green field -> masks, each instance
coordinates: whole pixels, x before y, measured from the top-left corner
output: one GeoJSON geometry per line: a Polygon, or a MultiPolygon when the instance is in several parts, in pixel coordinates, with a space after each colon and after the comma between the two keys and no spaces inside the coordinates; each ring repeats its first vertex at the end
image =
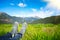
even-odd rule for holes
{"type": "MultiPolygon", "coordinates": [[[[56,24],[28,24],[28,26],[25,33],[22,38],[21,40],[60,40],[60,24],[54,25],[56,24]]],[[[7,32],[11,32],[12,28],[13,25],[11,24],[0,24],[0,36],[1,36],[7,33],[7,32]]],[[[20,30],[22,25],[19,25],[18,30],[19,32],[20,30]]]]}

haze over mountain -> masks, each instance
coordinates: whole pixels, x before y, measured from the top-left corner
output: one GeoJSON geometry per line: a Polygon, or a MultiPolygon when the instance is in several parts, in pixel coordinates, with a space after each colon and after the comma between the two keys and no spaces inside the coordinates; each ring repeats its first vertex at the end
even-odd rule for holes
{"type": "Polygon", "coordinates": [[[32,22],[33,23],[42,23],[46,24],[49,23],[56,24],[60,24],[60,15],[56,16],[53,16],[40,19],[37,20],[32,22]]]}
{"type": "Polygon", "coordinates": [[[30,23],[35,20],[39,19],[40,18],[32,17],[28,17],[22,18],[24,17],[19,17],[11,16],[6,13],[2,12],[0,12],[0,23],[14,23],[16,21],[20,23],[24,22],[25,21],[28,23],[30,23]]]}

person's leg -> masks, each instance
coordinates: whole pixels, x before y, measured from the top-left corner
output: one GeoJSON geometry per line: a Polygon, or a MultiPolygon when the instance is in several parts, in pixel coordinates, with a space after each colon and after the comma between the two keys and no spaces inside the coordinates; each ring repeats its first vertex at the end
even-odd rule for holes
{"type": "Polygon", "coordinates": [[[0,40],[7,40],[12,37],[12,34],[10,33],[5,34],[7,35],[0,36],[0,40]]]}

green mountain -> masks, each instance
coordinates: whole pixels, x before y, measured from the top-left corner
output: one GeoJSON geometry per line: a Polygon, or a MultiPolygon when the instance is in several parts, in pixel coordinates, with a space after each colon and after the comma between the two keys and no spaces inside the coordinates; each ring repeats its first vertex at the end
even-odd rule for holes
{"type": "Polygon", "coordinates": [[[0,12],[0,23],[12,23],[12,18],[11,20],[12,17],[7,14],[3,12],[0,12]]]}
{"type": "Polygon", "coordinates": [[[39,19],[35,21],[31,22],[34,23],[42,23],[46,24],[47,23],[58,24],[60,23],[60,15],[58,16],[53,16],[41,19],[39,19]]]}
{"type": "Polygon", "coordinates": [[[40,18],[30,17],[24,17],[26,18],[19,17],[11,16],[6,13],[2,12],[0,12],[0,23],[14,23],[16,21],[20,23],[23,23],[25,20],[27,23],[31,23],[31,22],[36,20],[40,18]]]}

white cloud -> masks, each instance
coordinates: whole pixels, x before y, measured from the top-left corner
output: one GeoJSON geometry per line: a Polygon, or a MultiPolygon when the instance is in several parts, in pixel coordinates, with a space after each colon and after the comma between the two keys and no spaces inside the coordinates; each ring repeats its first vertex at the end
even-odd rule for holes
{"type": "Polygon", "coordinates": [[[60,0],[43,0],[47,2],[48,2],[47,7],[58,9],[60,9],[60,0]]]}
{"type": "Polygon", "coordinates": [[[49,2],[48,3],[45,8],[47,11],[47,9],[51,11],[54,11],[54,15],[60,15],[60,11],[59,13],[60,9],[60,0],[44,0],[45,2],[49,2]]]}
{"type": "MultiPolygon", "coordinates": [[[[41,7],[40,10],[38,10],[34,8],[31,9],[33,12],[26,13],[25,11],[24,13],[21,13],[21,15],[16,15],[16,16],[20,16],[20,17],[36,17],[37,16],[41,18],[45,18],[45,17],[48,17],[56,14],[56,15],[60,15],[60,0],[44,0],[48,2],[48,4],[45,6],[45,8],[41,7]],[[47,10],[48,9],[48,10],[47,10]],[[25,13],[26,13],[26,14],[25,13]]],[[[21,3],[18,4],[20,7],[26,7],[28,5],[21,3]]]]}
{"type": "Polygon", "coordinates": [[[43,18],[51,16],[54,14],[54,11],[46,10],[45,8],[45,11],[43,7],[41,7],[40,10],[39,10],[32,8],[32,10],[33,12],[29,15],[34,17],[37,16],[41,18],[43,18]]]}
{"type": "Polygon", "coordinates": [[[56,10],[55,14],[56,12],[56,15],[60,15],[60,10],[56,10]]]}
{"type": "Polygon", "coordinates": [[[55,12],[51,11],[47,11],[41,10],[37,12],[35,12],[35,16],[37,16],[41,18],[43,18],[47,17],[52,16],[52,14],[55,12]]]}
{"type": "Polygon", "coordinates": [[[20,17],[37,17],[35,16],[42,18],[48,17],[53,15],[54,13],[54,11],[46,10],[43,9],[45,8],[39,8],[41,9],[37,11],[37,9],[35,9],[31,8],[35,11],[31,12],[25,12],[23,11],[18,14],[15,14],[15,16],[20,17]]]}
{"type": "Polygon", "coordinates": [[[27,5],[23,3],[19,3],[18,6],[22,7],[26,7],[27,5]]]}
{"type": "Polygon", "coordinates": [[[34,8],[33,9],[32,7],[32,11],[35,12],[38,10],[34,8]]]}
{"type": "Polygon", "coordinates": [[[33,12],[23,12],[23,11],[18,14],[13,15],[19,17],[37,17],[35,16],[42,18],[48,17],[53,15],[55,13],[53,11],[49,11],[45,10],[47,11],[41,10],[33,12]]]}
{"type": "Polygon", "coordinates": [[[11,6],[12,4],[12,6],[16,4],[12,3],[10,3],[11,6]]]}
{"type": "Polygon", "coordinates": [[[49,12],[51,11],[40,11],[38,15],[40,16],[39,17],[43,18],[47,17],[52,16],[53,12],[54,11],[49,12]],[[39,15],[39,14],[40,14],[41,15],[39,15]]]}

